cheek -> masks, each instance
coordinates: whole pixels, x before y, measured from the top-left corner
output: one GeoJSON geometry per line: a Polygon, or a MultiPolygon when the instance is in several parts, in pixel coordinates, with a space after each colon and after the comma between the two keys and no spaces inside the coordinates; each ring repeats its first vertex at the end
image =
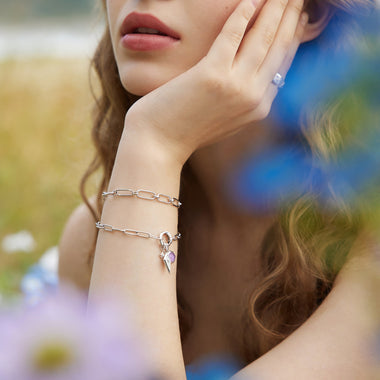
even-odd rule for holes
{"type": "Polygon", "coordinates": [[[124,5],[124,1],[118,0],[110,0],[106,1],[106,9],[107,17],[111,33],[112,34],[114,34],[116,30],[118,18],[124,5]]]}
{"type": "Polygon", "coordinates": [[[240,0],[201,0],[194,1],[190,0],[188,6],[187,13],[194,26],[194,31],[197,35],[197,39],[205,48],[209,49],[220,32],[226,21],[236,7],[240,0]]]}

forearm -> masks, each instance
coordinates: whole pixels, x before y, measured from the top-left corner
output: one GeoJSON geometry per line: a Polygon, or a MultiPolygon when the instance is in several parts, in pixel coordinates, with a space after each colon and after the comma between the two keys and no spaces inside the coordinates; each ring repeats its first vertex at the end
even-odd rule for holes
{"type": "MultiPolygon", "coordinates": [[[[89,307],[96,296],[108,291],[128,307],[131,301],[135,312],[136,320],[152,348],[158,351],[151,357],[153,366],[166,379],[186,379],[180,338],[176,294],[176,271],[177,259],[171,266],[170,274],[159,256],[161,251],[159,241],[126,235],[120,232],[110,232],[99,230],[89,294],[89,307]]],[[[129,134],[127,128],[122,136],[109,185],[108,192],[119,188],[144,189],[178,197],[181,167],[151,140],[139,133],[129,134]]],[[[117,197],[106,199],[101,218],[101,222],[121,229],[126,228],[149,232],[157,236],[165,230],[173,235],[177,232],[178,214],[177,208],[170,205],[134,198],[124,198],[117,197]]],[[[177,256],[177,241],[169,247],[177,256]]]]}

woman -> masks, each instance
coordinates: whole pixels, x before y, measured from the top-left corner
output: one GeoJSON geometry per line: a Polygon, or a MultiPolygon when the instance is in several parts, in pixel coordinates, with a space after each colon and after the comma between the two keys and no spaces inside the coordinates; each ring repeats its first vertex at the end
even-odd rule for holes
{"type": "MultiPolygon", "coordinates": [[[[343,209],[333,216],[316,209],[313,202],[302,196],[283,212],[252,213],[235,206],[221,190],[226,168],[253,148],[278,139],[268,114],[300,45],[309,41],[319,41],[330,21],[339,14],[355,13],[359,6],[369,6],[367,1],[239,0],[199,0],[143,1],[110,0],[104,3],[109,25],[95,55],[94,64],[101,81],[101,91],[93,133],[97,154],[82,182],[82,194],[87,205],[80,206],[69,219],[60,243],[60,276],[89,291],[89,306],[94,298],[106,292],[119,297],[120,302],[135,305],[138,322],[152,346],[151,364],[164,379],[186,379],[185,367],[210,354],[228,354],[240,361],[233,380],[245,378],[280,379],[364,379],[373,376],[374,364],[366,348],[373,324],[364,322],[360,315],[367,315],[368,289],[358,273],[371,263],[374,249],[366,248],[364,228],[343,209]],[[101,165],[105,174],[96,197],[88,203],[84,193],[84,182],[101,165]],[[326,255],[333,246],[335,255],[326,255]],[[138,188],[151,191],[137,193],[138,188]]],[[[317,139],[314,129],[307,137],[311,144],[317,139]]]]}

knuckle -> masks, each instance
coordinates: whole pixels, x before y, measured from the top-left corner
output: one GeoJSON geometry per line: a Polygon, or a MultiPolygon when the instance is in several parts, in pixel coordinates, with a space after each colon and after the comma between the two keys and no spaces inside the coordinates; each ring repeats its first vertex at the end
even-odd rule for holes
{"type": "Polygon", "coordinates": [[[286,50],[292,45],[293,40],[293,36],[289,35],[290,34],[285,34],[282,38],[281,42],[281,46],[286,50]]]}
{"type": "Polygon", "coordinates": [[[228,38],[234,46],[239,45],[241,41],[242,37],[241,33],[239,31],[232,29],[234,30],[231,30],[227,31],[227,36],[228,38]]]}
{"type": "Polygon", "coordinates": [[[254,92],[251,91],[245,98],[245,106],[249,109],[254,109],[258,108],[262,101],[262,96],[258,91],[254,92]]]}
{"type": "Polygon", "coordinates": [[[283,10],[287,7],[288,3],[288,0],[279,0],[279,5],[281,9],[282,10],[283,10]]]}
{"type": "Polygon", "coordinates": [[[259,120],[262,120],[268,117],[269,114],[271,109],[271,103],[267,102],[265,102],[261,104],[259,108],[257,108],[257,116],[259,120]]]}
{"type": "Polygon", "coordinates": [[[202,85],[206,88],[208,92],[213,94],[217,96],[225,94],[230,91],[229,87],[229,83],[227,75],[221,70],[214,67],[210,67],[203,71],[201,79],[202,81],[202,85]]]}
{"type": "Polygon", "coordinates": [[[220,89],[224,87],[224,82],[223,84],[222,76],[216,71],[218,70],[213,70],[209,69],[203,73],[202,83],[203,82],[207,89],[212,90],[216,90],[220,89]]]}
{"type": "Polygon", "coordinates": [[[270,47],[274,39],[274,34],[273,30],[269,27],[267,27],[263,30],[262,35],[262,40],[265,47],[270,47]]]}
{"type": "Polygon", "coordinates": [[[241,9],[241,17],[247,22],[249,22],[252,16],[252,12],[253,8],[251,5],[247,4],[246,6],[241,9]]]}
{"type": "Polygon", "coordinates": [[[302,12],[303,8],[303,0],[290,0],[290,4],[289,5],[290,9],[294,11],[298,14],[300,14],[302,12]]]}
{"type": "Polygon", "coordinates": [[[238,99],[239,101],[239,108],[241,104],[244,107],[245,100],[247,96],[246,94],[247,94],[245,87],[245,83],[241,83],[241,81],[237,78],[235,76],[231,76],[228,80],[225,87],[226,95],[231,99],[238,99]]]}

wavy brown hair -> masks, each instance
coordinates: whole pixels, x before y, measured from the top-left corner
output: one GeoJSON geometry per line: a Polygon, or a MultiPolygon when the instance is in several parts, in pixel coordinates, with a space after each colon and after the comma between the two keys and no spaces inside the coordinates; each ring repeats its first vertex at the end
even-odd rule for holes
{"type": "MultiPolygon", "coordinates": [[[[337,200],[340,207],[331,212],[322,207],[311,193],[300,196],[293,202],[280,210],[276,219],[265,235],[260,248],[261,265],[259,278],[252,279],[252,286],[247,290],[246,309],[242,316],[241,355],[248,364],[262,355],[284,339],[308,318],[328,294],[336,276],[350,254],[352,245],[364,227],[359,213],[353,213],[342,200],[337,200]]],[[[80,182],[80,193],[96,221],[100,219],[103,203],[101,194],[107,189],[124,125],[125,113],[139,97],[129,93],[122,86],[114,56],[109,32],[107,27],[94,55],[92,65],[100,81],[100,95],[96,97],[92,135],[96,154],[80,182]],[[85,186],[89,177],[99,169],[103,171],[96,198],[96,208],[92,207],[85,193],[85,186]]],[[[320,111],[312,110],[305,113],[303,133],[303,143],[308,144],[315,156],[331,160],[340,140],[340,133],[335,118],[339,113],[339,105],[331,105],[320,111]]],[[[187,231],[198,212],[207,213],[208,202],[190,158],[184,166],[181,174],[180,199],[184,202],[179,213],[179,228],[181,232],[187,231]]],[[[308,0],[306,6],[312,20],[318,19],[322,9],[328,8],[339,28],[343,28],[346,20],[360,8],[371,7],[372,2],[368,0],[308,0]]],[[[178,307],[181,339],[185,340],[192,324],[192,313],[177,284],[178,307]]],[[[189,246],[185,239],[180,241],[177,268],[180,273],[189,246]]],[[[88,265],[92,269],[93,253],[88,259],[88,265]]],[[[96,251],[94,239],[92,252],[96,251]]],[[[319,38],[325,44],[323,35],[319,38]]]]}

